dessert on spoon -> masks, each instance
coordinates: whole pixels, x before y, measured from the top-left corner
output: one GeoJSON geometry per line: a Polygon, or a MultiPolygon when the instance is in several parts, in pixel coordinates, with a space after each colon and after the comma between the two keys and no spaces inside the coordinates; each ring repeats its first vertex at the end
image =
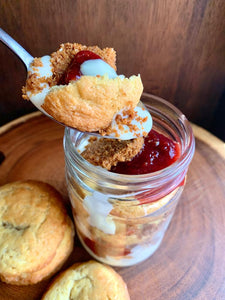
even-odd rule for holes
{"type": "Polygon", "coordinates": [[[140,75],[127,78],[123,75],[117,75],[116,70],[116,54],[113,48],[107,48],[101,49],[96,46],[89,47],[75,43],[70,43],[62,44],[58,50],[49,56],[47,55],[40,58],[34,58],[16,42],[2,30],[0,30],[0,39],[4,43],[18,55],[27,67],[28,75],[25,86],[23,88],[23,97],[31,102],[41,111],[58,122],[66,126],[74,128],[79,131],[88,132],[94,135],[100,135],[106,137],[127,140],[142,136],[146,136],[151,129],[152,125],[151,117],[149,113],[140,102],[143,87],[140,75]]]}

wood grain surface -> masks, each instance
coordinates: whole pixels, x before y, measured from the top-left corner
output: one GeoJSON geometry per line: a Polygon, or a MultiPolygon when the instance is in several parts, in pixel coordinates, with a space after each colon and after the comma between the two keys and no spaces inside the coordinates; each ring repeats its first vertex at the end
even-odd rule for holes
{"type": "MultiPolygon", "coordinates": [[[[60,43],[67,42],[78,42],[90,45],[97,44],[102,47],[111,46],[117,50],[118,66],[119,72],[128,75],[140,73],[144,82],[145,91],[161,97],[175,104],[192,121],[208,129],[214,126],[214,130],[218,129],[225,138],[225,127],[220,126],[216,127],[219,121],[219,115],[222,125],[222,118],[225,107],[224,103],[225,59],[225,41],[224,37],[225,19],[225,0],[217,0],[116,0],[112,1],[104,0],[50,0],[46,1],[32,0],[0,0],[0,26],[11,35],[34,56],[42,56],[51,53],[57,49],[60,43]]],[[[26,78],[25,68],[16,56],[2,44],[0,44],[1,85],[0,92],[0,125],[35,109],[31,104],[21,99],[21,87],[24,83],[26,78]]]]}
{"type": "MultiPolygon", "coordinates": [[[[199,127],[193,126],[196,138],[196,150],[194,158],[189,169],[187,183],[171,224],[159,249],[152,257],[139,265],[126,268],[115,268],[122,276],[127,283],[130,294],[132,300],[160,300],[169,299],[173,300],[206,299],[225,299],[225,260],[224,256],[225,250],[224,236],[225,218],[225,145],[219,140],[199,127]]],[[[36,179],[50,183],[62,193],[67,205],[69,205],[64,176],[64,158],[62,141],[64,128],[39,113],[35,113],[19,119],[0,128],[0,185],[16,180],[29,179],[36,179]]],[[[39,300],[49,283],[49,279],[33,286],[21,287],[0,283],[0,300],[39,300]]],[[[89,260],[90,256],[83,248],[76,237],[74,251],[62,269],[64,269],[75,262],[89,260]]]]}

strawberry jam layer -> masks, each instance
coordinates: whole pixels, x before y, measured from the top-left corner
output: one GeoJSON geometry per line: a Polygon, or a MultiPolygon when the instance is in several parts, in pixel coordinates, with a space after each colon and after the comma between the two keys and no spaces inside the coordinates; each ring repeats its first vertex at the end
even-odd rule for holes
{"type": "Polygon", "coordinates": [[[79,51],[74,57],[69,66],[61,78],[58,84],[64,84],[62,85],[68,84],[72,81],[74,81],[78,79],[82,76],[82,74],[80,70],[80,67],[82,63],[88,60],[99,59],[101,59],[101,57],[91,51],[87,50],[81,50],[83,51],[79,51]]]}
{"type": "Polygon", "coordinates": [[[179,143],[175,142],[163,135],[153,130],[151,130],[147,136],[144,141],[144,145],[142,149],[131,161],[123,162],[118,163],[116,167],[112,167],[111,171],[115,173],[131,175],[145,174],[158,171],[163,169],[174,163],[180,156],[180,152],[181,152],[179,143]]]}

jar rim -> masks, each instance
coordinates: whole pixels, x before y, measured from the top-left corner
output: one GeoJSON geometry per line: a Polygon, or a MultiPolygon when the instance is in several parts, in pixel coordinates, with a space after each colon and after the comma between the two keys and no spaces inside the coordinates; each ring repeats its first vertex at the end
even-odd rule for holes
{"type": "Polygon", "coordinates": [[[85,133],[80,133],[68,127],[65,128],[64,143],[64,149],[68,150],[74,161],[79,164],[79,166],[83,168],[86,167],[88,171],[99,176],[106,176],[113,181],[118,181],[119,180],[123,182],[130,181],[134,181],[138,183],[145,182],[147,181],[153,183],[154,181],[157,185],[158,179],[160,182],[167,181],[168,177],[175,176],[187,168],[191,161],[194,154],[195,146],[195,141],[193,133],[191,126],[189,122],[183,113],[171,103],[157,96],[143,92],[142,97],[151,98],[155,100],[169,108],[179,116],[179,120],[182,124],[183,129],[185,132],[186,141],[185,142],[185,147],[182,152],[180,156],[177,160],[167,167],[163,169],[158,171],[145,174],[132,175],[126,174],[120,174],[111,172],[101,167],[92,164],[83,158],[74,146],[71,140],[70,135],[71,131],[75,131],[78,135],[82,135],[85,133]],[[180,169],[180,172],[176,171],[180,169]]]}

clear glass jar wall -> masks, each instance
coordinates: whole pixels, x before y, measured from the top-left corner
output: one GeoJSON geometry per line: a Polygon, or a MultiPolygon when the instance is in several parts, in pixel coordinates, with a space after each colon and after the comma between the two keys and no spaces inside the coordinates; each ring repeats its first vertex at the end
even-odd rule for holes
{"type": "Polygon", "coordinates": [[[153,129],[167,136],[181,145],[181,157],[170,166],[157,172],[141,175],[126,175],[116,174],[99,167],[93,166],[80,155],[80,150],[89,136],[67,128],[65,129],[64,144],[66,167],[66,175],[69,195],[72,207],[77,233],[85,249],[95,258],[102,262],[116,266],[129,266],[141,262],[153,254],[159,246],[172,217],[179,199],[184,187],[187,170],[193,156],[195,144],[193,135],[190,125],[184,115],[177,109],[166,101],[154,96],[144,94],[141,100],[146,106],[153,118],[153,129]]]}

